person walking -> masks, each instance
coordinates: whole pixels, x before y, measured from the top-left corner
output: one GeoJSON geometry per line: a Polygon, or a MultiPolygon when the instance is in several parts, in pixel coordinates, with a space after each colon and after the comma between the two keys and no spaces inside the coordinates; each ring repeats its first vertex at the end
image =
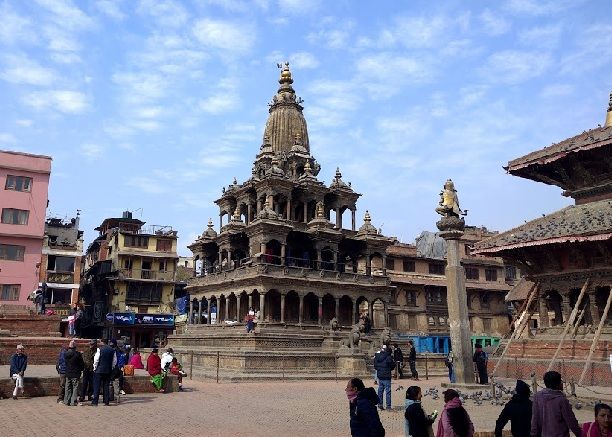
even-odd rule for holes
{"type": "Polygon", "coordinates": [[[110,393],[109,386],[111,373],[116,364],[116,355],[114,349],[109,346],[107,339],[103,339],[101,347],[97,349],[94,358],[94,382],[92,406],[98,406],[100,390],[102,387],[103,395],[103,402],[106,406],[110,405],[110,393]]]}
{"type": "Polygon", "coordinates": [[[416,368],[416,351],[413,340],[409,340],[409,346],[410,348],[409,355],[408,359],[411,373],[412,379],[417,381],[419,380],[418,376],[418,372],[416,368]]]}
{"type": "Polygon", "coordinates": [[[82,354],[76,350],[75,340],[71,340],[68,350],[65,353],[65,370],[66,368],[65,376],[66,380],[64,404],[68,406],[76,406],[77,404],[78,388],[81,375],[85,365],[83,359],[82,354]]]}
{"type": "Polygon", "coordinates": [[[27,367],[27,356],[24,352],[24,346],[20,344],[16,348],[16,352],[12,356],[11,355],[9,377],[15,381],[15,387],[13,391],[12,398],[13,400],[17,400],[17,395],[20,390],[23,397],[24,393],[24,374],[27,367]]]}
{"type": "Polygon", "coordinates": [[[352,378],[347,384],[345,391],[349,404],[350,429],[352,437],[385,437],[385,430],[380,420],[376,407],[379,402],[379,398],[374,389],[370,387],[366,388],[362,380],[358,378],[352,378]]]}
{"type": "Polygon", "coordinates": [[[443,392],[445,404],[438,423],[436,437],[473,437],[474,433],[474,426],[467,412],[462,405],[458,392],[453,389],[448,389],[443,392]]]}
{"type": "Polygon", "coordinates": [[[74,324],[75,330],[75,334],[77,338],[81,338],[82,337],[82,333],[83,315],[84,314],[83,310],[83,306],[82,304],[78,304],[77,309],[75,315],[74,324]]]}
{"type": "Polygon", "coordinates": [[[246,333],[249,333],[254,332],[254,321],[255,313],[252,308],[248,308],[250,309],[245,317],[246,325],[246,333]]]}
{"type": "Polygon", "coordinates": [[[612,411],[609,405],[602,403],[597,403],[594,408],[595,416],[595,421],[583,424],[582,433],[582,437],[612,437],[612,411]]]}
{"type": "Polygon", "coordinates": [[[422,393],[421,388],[417,386],[410,386],[406,392],[406,399],[405,422],[405,436],[414,437],[429,437],[430,433],[433,434],[431,430],[432,424],[434,423],[437,413],[434,412],[434,415],[426,415],[421,405],[422,393]]]}
{"type": "Polygon", "coordinates": [[[404,364],[403,362],[404,360],[403,353],[398,344],[394,344],[393,355],[394,360],[396,364],[395,371],[398,378],[401,379],[403,378],[403,371],[402,369],[404,364]]]}
{"type": "Polygon", "coordinates": [[[488,384],[488,375],[487,370],[488,358],[486,352],[482,349],[482,345],[476,342],[475,349],[476,349],[473,356],[473,362],[475,363],[476,367],[479,377],[479,383],[484,385],[488,384]]]}
{"type": "Polygon", "coordinates": [[[378,380],[378,393],[379,401],[378,408],[384,410],[383,395],[386,391],[386,401],[387,409],[391,410],[391,373],[395,366],[395,362],[392,357],[390,351],[388,351],[387,346],[383,344],[381,351],[377,352],[374,359],[374,367],[376,371],[376,375],[378,380]]]}
{"type": "Polygon", "coordinates": [[[456,381],[454,370],[454,354],[452,350],[450,350],[445,358],[445,365],[447,366],[448,370],[449,380],[451,383],[455,383],[456,381]]]}
{"type": "Polygon", "coordinates": [[[66,350],[63,345],[60,351],[56,365],[56,370],[59,376],[59,388],[57,400],[57,403],[64,403],[65,391],[66,378],[65,374],[66,372],[65,361],[65,356],[66,350]]]}
{"type": "Polygon", "coordinates": [[[561,374],[555,371],[548,371],[543,376],[545,388],[534,395],[533,399],[531,429],[530,436],[535,437],[569,437],[570,429],[576,437],[580,437],[582,432],[571,406],[563,391],[563,384],[561,374]]]}
{"type": "Polygon", "coordinates": [[[83,403],[86,396],[88,401],[91,401],[93,391],[94,359],[97,349],[97,340],[91,339],[89,342],[89,347],[82,354],[84,365],[82,376],[81,390],[79,402],[83,403]]]}
{"type": "Polygon", "coordinates": [[[509,402],[505,405],[496,422],[495,433],[495,437],[502,437],[502,430],[509,420],[511,424],[511,432],[513,437],[518,437],[529,436],[531,427],[532,407],[532,402],[530,399],[531,390],[528,384],[521,380],[517,380],[515,394],[509,402]]]}

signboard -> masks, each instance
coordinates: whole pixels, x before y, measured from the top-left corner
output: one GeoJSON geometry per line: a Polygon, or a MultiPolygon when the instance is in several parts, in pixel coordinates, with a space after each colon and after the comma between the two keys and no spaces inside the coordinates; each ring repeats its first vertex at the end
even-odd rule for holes
{"type": "Polygon", "coordinates": [[[135,321],[135,313],[128,312],[126,313],[113,313],[114,317],[113,324],[116,325],[134,325],[135,321]]]}
{"type": "Polygon", "coordinates": [[[174,326],[174,314],[150,314],[136,313],[135,316],[135,322],[137,325],[152,326],[150,325],[174,326]]]}
{"type": "Polygon", "coordinates": [[[215,312],[211,312],[211,324],[216,324],[217,322],[217,313],[215,312]]]}

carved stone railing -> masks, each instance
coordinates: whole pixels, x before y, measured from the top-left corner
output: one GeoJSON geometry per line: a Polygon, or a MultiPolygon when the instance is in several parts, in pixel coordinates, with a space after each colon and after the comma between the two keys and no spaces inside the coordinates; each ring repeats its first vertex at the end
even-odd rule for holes
{"type": "Polygon", "coordinates": [[[211,273],[204,276],[194,278],[189,281],[189,285],[195,286],[224,283],[228,281],[254,278],[260,276],[267,276],[291,278],[297,279],[335,281],[341,283],[372,285],[389,285],[389,278],[386,276],[369,276],[364,274],[339,272],[330,270],[316,270],[300,267],[294,267],[271,264],[254,264],[246,264],[234,269],[211,273]]]}

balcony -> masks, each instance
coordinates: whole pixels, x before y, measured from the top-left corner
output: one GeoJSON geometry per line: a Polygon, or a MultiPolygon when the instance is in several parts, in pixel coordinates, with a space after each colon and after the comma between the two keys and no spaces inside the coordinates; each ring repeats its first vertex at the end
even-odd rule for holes
{"type": "Polygon", "coordinates": [[[132,234],[136,234],[151,235],[171,237],[176,237],[177,231],[173,230],[172,226],[166,225],[152,225],[142,226],[136,230],[133,224],[127,224],[121,223],[118,228],[122,232],[132,234]]]}
{"type": "Polygon", "coordinates": [[[67,284],[71,284],[75,283],[74,278],[74,272],[65,272],[47,271],[46,283],[67,284]]]}
{"type": "Polygon", "coordinates": [[[173,282],[175,279],[175,271],[156,271],[148,269],[119,269],[119,279],[130,279],[173,282]]]}

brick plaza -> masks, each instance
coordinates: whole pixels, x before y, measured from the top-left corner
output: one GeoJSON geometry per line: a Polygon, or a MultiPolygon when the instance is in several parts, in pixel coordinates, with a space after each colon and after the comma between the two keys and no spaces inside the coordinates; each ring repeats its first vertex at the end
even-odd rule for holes
{"type": "MultiPolygon", "coordinates": [[[[122,434],[132,436],[264,436],[348,436],[348,404],[344,391],[346,381],[320,381],[226,384],[205,383],[185,380],[186,392],[166,394],[136,394],[123,397],[121,405],[69,407],[56,403],[54,396],[14,400],[10,399],[0,400],[1,436],[53,436],[82,435],[97,436],[122,434]]],[[[403,410],[405,390],[410,384],[410,380],[393,381],[393,404],[399,409],[381,412],[381,419],[389,436],[403,436],[403,410]],[[404,390],[394,391],[401,384],[404,390]]],[[[477,431],[493,430],[495,421],[502,407],[484,403],[481,407],[468,400],[466,407],[474,422],[477,431]]],[[[431,412],[435,408],[441,412],[443,405],[442,399],[434,401],[429,397],[423,397],[425,412],[431,412]]],[[[585,407],[574,412],[581,423],[592,419],[592,407],[585,407]]],[[[417,382],[426,391],[429,387],[439,387],[444,377],[417,382]]]]}

